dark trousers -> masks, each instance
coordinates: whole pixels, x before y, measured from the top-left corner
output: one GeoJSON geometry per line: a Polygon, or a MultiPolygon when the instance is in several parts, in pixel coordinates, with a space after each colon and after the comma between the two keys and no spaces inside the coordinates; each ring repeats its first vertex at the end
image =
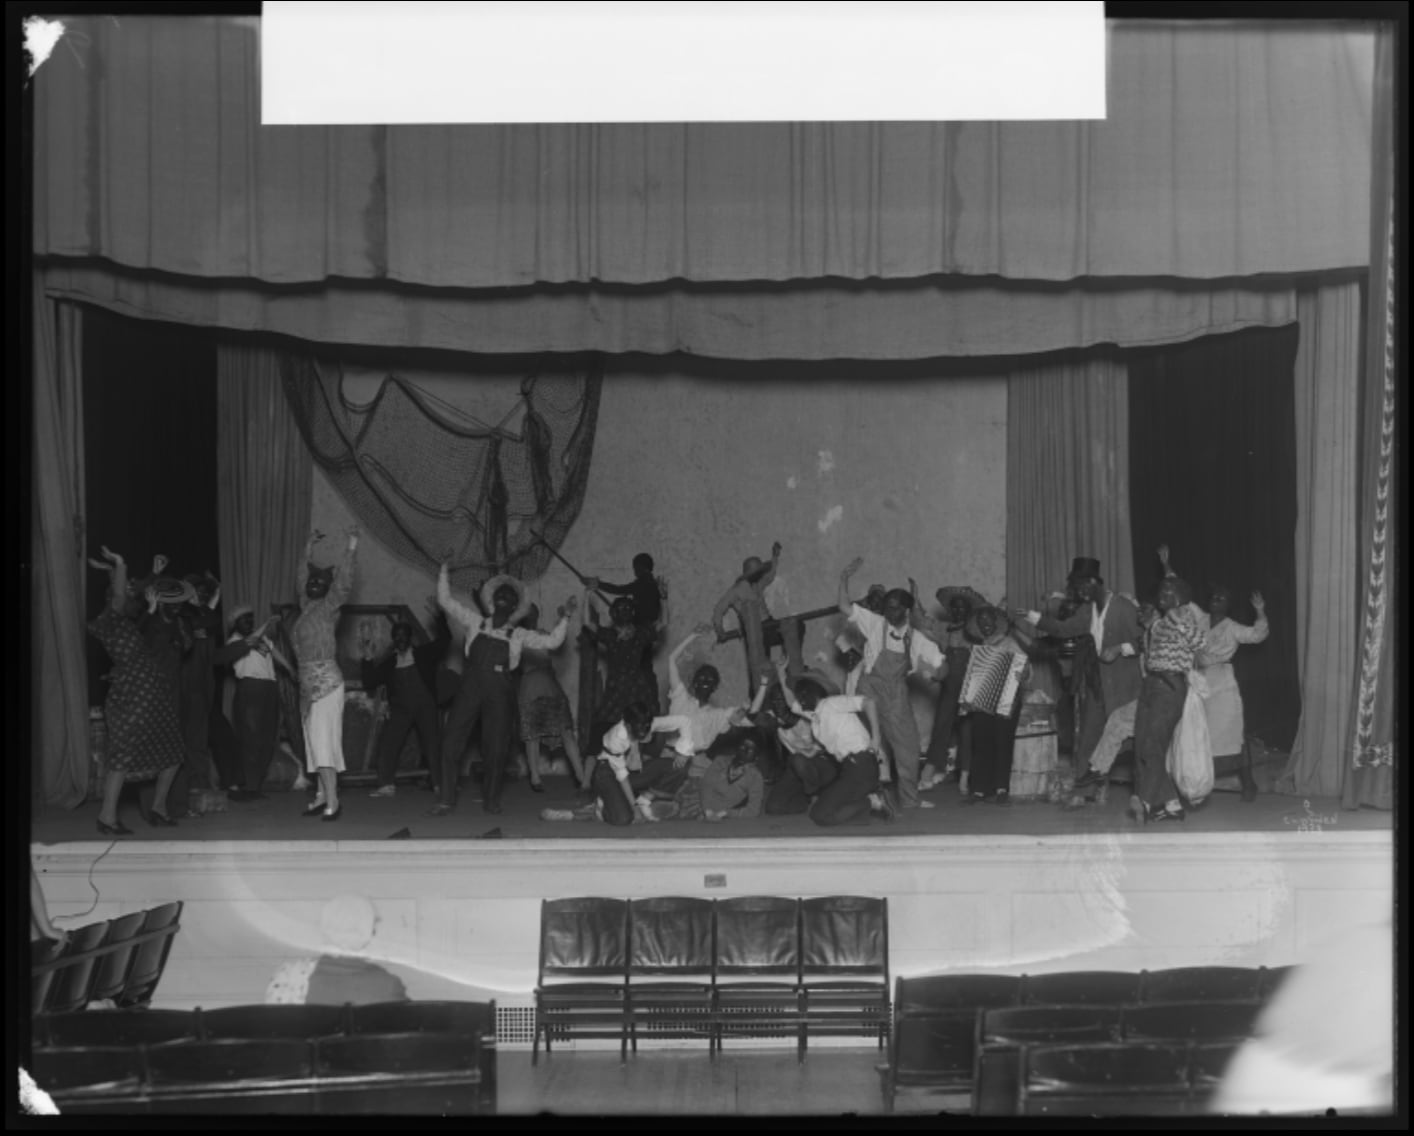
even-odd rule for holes
{"type": "Polygon", "coordinates": [[[409,732],[415,729],[420,743],[423,764],[430,772],[434,782],[438,781],[442,764],[439,746],[439,713],[431,695],[424,692],[423,698],[400,698],[390,704],[389,716],[379,740],[377,759],[378,782],[380,786],[394,784],[399,758],[409,732]]]}
{"type": "Polygon", "coordinates": [[[975,711],[964,719],[963,730],[970,735],[971,766],[969,773],[969,792],[973,795],[992,796],[998,792],[1009,792],[1014,754],[1014,741],[1019,717],[1015,714],[1006,718],[975,711]]]}
{"type": "Polygon", "coordinates": [[[1170,672],[1152,672],[1143,679],[1136,713],[1135,736],[1136,790],[1141,800],[1152,809],[1158,809],[1179,797],[1178,791],[1167,770],[1167,753],[1177,727],[1181,720],[1187,693],[1187,675],[1170,672]]]}
{"type": "Polygon", "coordinates": [[[208,738],[213,760],[216,765],[219,783],[222,790],[241,788],[244,780],[239,739],[218,704],[212,706],[208,727],[208,738]]]}
{"type": "Polygon", "coordinates": [[[838,767],[832,758],[825,754],[808,757],[787,751],[785,768],[771,788],[764,803],[764,812],[768,815],[792,815],[809,811],[811,799],[838,776],[838,767]]]}
{"type": "MultiPolygon", "coordinates": [[[[941,774],[946,767],[948,751],[958,719],[957,712],[969,654],[966,650],[951,649],[945,653],[949,671],[942,683],[931,732],[924,760],[941,774]]],[[[960,736],[959,741],[959,769],[968,768],[962,762],[964,747],[960,736]]]]}
{"type": "Polygon", "coordinates": [[[483,801],[487,804],[499,803],[509,752],[513,698],[511,686],[502,673],[476,667],[469,662],[463,672],[461,684],[442,732],[439,801],[446,805],[455,805],[460,759],[479,722],[481,729],[481,753],[483,768],[483,801]]]}
{"type": "MultiPolygon", "coordinates": [[[[651,790],[667,795],[675,793],[687,779],[687,766],[678,769],[671,757],[644,759],[641,770],[629,772],[628,784],[635,797],[651,790]]],[[[609,762],[600,760],[596,765],[592,780],[594,790],[602,804],[603,819],[606,823],[617,826],[625,826],[633,824],[634,810],[627,801],[609,762]]]]}
{"type": "Polygon", "coordinates": [[[273,681],[251,678],[240,678],[237,682],[233,711],[236,719],[235,728],[240,743],[241,763],[247,791],[259,791],[269,770],[277,740],[280,717],[279,685],[273,681]]]}
{"type": "Polygon", "coordinates": [[[878,760],[873,754],[864,753],[849,756],[840,762],[838,775],[820,791],[810,812],[811,819],[819,826],[835,826],[868,823],[870,810],[869,795],[879,790],[880,784],[878,760]]]}

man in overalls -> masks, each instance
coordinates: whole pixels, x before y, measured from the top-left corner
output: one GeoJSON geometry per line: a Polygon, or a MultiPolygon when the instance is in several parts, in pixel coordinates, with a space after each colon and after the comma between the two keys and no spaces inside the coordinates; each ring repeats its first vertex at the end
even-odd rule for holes
{"type": "Polygon", "coordinates": [[[511,674],[519,665],[522,648],[526,646],[552,652],[564,642],[569,616],[578,603],[573,595],[559,609],[560,618],[553,630],[546,634],[519,626],[528,609],[523,586],[510,576],[495,576],[482,586],[482,607],[492,614],[483,616],[455,598],[450,589],[448,565],[443,564],[438,581],[438,602],[450,621],[463,630],[465,658],[460,684],[442,733],[439,802],[428,813],[433,816],[447,816],[455,806],[460,757],[479,722],[481,726],[481,752],[483,764],[483,808],[494,815],[503,812],[500,801],[510,746],[511,726],[515,705],[511,674]]]}
{"type": "Polygon", "coordinates": [[[856,559],[841,574],[839,593],[840,610],[863,635],[863,674],[858,683],[858,695],[872,699],[878,710],[881,727],[896,766],[899,803],[904,808],[932,808],[932,802],[921,799],[918,792],[921,740],[910,702],[907,677],[916,671],[939,681],[947,676],[947,664],[938,645],[924,635],[915,634],[908,618],[913,602],[910,592],[902,589],[891,589],[885,596],[882,615],[849,600],[849,580],[863,563],[856,559]]]}

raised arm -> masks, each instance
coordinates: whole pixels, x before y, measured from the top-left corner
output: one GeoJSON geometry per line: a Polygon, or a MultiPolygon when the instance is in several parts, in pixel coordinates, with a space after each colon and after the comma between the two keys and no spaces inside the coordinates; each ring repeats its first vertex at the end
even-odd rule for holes
{"type": "Polygon", "coordinates": [[[327,598],[332,606],[340,607],[347,603],[352,591],[356,554],[359,538],[359,531],[356,526],[351,526],[347,531],[347,541],[343,558],[331,584],[327,598]]]}
{"type": "Polygon", "coordinates": [[[732,607],[736,597],[736,582],[725,592],[714,607],[711,620],[711,627],[720,642],[726,634],[724,623],[725,615],[732,607]]]}
{"type": "Polygon", "coordinates": [[[440,569],[437,584],[437,602],[448,618],[449,622],[455,622],[463,631],[467,637],[473,636],[479,628],[480,620],[473,610],[456,599],[451,591],[449,577],[449,564],[444,562],[440,569]]]}
{"type": "Polygon", "coordinates": [[[761,711],[767,693],[771,684],[770,676],[762,674],[755,696],[746,712],[748,716],[753,717],[761,711]]]}
{"type": "Polygon", "coordinates": [[[548,634],[537,630],[525,630],[518,632],[522,637],[523,645],[536,649],[551,651],[558,650],[563,644],[566,637],[570,617],[577,608],[578,598],[572,595],[559,607],[559,618],[554,628],[548,634]]]}
{"type": "Polygon", "coordinates": [[[678,687],[685,686],[679,670],[679,660],[688,647],[704,632],[704,626],[699,626],[676,646],[669,655],[668,664],[670,687],[678,687]]]}
{"type": "Polygon", "coordinates": [[[751,582],[763,589],[775,580],[783,545],[778,541],[773,543],[771,560],[763,569],[761,573],[751,582]]]}
{"type": "Polygon", "coordinates": [[[297,570],[297,593],[300,598],[300,602],[303,604],[309,576],[309,570],[315,545],[324,535],[317,530],[310,530],[297,570]]]}
{"type": "Polygon", "coordinates": [[[845,567],[840,576],[837,600],[840,613],[847,617],[851,616],[853,612],[853,602],[849,595],[849,588],[850,580],[863,564],[863,558],[855,558],[845,567]]]}
{"type": "Polygon", "coordinates": [[[1256,613],[1256,618],[1254,623],[1250,628],[1245,625],[1233,623],[1234,631],[1237,642],[1250,645],[1260,643],[1266,640],[1269,634],[1269,626],[1265,611],[1265,602],[1261,592],[1254,592],[1251,597],[1251,601],[1256,613]]]}

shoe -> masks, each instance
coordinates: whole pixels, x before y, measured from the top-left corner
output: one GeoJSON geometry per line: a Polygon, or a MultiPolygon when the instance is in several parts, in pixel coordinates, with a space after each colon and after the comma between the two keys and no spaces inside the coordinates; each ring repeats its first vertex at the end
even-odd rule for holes
{"type": "Polygon", "coordinates": [[[177,827],[177,822],[166,814],[153,809],[148,811],[146,818],[149,824],[153,827],[177,827]]]}
{"type": "Polygon", "coordinates": [[[390,783],[382,786],[369,794],[371,798],[390,798],[396,796],[396,785],[390,783]]]}
{"type": "Polygon", "coordinates": [[[483,807],[484,811],[490,814],[499,815],[503,812],[502,806],[498,801],[483,801],[483,807]]]}
{"type": "Polygon", "coordinates": [[[537,781],[533,781],[528,785],[533,793],[541,794],[545,792],[543,783],[537,781]]]}
{"type": "Polygon", "coordinates": [[[878,812],[886,824],[893,824],[898,820],[899,808],[890,787],[882,787],[879,792],[879,797],[881,801],[881,807],[878,812]]]}
{"type": "Polygon", "coordinates": [[[324,812],[326,805],[325,801],[317,799],[303,810],[301,815],[305,817],[311,817],[320,815],[324,812]]]}
{"type": "Polygon", "coordinates": [[[902,807],[908,809],[916,808],[921,809],[931,809],[936,807],[934,802],[921,799],[917,801],[903,805],[902,807]]]}
{"type": "Polygon", "coordinates": [[[540,819],[547,821],[572,821],[576,819],[575,811],[565,809],[553,809],[547,808],[540,811],[540,819]]]}
{"type": "Polygon", "coordinates": [[[449,815],[453,812],[453,806],[443,803],[438,803],[428,810],[425,815],[432,817],[443,817],[449,815]]]}
{"type": "Polygon", "coordinates": [[[972,806],[983,802],[986,798],[980,794],[969,794],[962,797],[960,803],[964,806],[972,806]]]}
{"type": "Polygon", "coordinates": [[[1141,825],[1147,824],[1149,817],[1149,808],[1138,795],[1131,795],[1128,807],[1128,814],[1141,825]]]}
{"type": "Polygon", "coordinates": [[[997,806],[1010,807],[1011,801],[1008,790],[999,790],[990,800],[997,806]]]}
{"type": "Polygon", "coordinates": [[[321,819],[325,822],[331,822],[339,820],[343,811],[341,803],[331,812],[325,812],[321,819]]]}
{"type": "Polygon", "coordinates": [[[124,826],[120,821],[111,826],[101,821],[97,821],[97,830],[101,835],[110,836],[122,836],[133,835],[132,831],[124,826]]]}
{"type": "Polygon", "coordinates": [[[1186,820],[1186,812],[1180,807],[1166,807],[1150,814],[1149,820],[1155,823],[1163,821],[1175,821],[1182,822],[1186,820]]]}
{"type": "Polygon", "coordinates": [[[1085,772],[1075,780],[1074,785],[1075,789],[1081,789],[1100,784],[1106,780],[1106,775],[1099,772],[1091,768],[1087,768],[1085,772]]]}

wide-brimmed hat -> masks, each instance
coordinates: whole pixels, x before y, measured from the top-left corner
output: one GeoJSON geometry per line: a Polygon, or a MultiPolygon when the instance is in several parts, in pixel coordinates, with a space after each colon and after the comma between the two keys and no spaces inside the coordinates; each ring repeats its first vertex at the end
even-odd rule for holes
{"type": "Polygon", "coordinates": [[[233,609],[228,616],[228,627],[233,629],[242,616],[247,615],[254,616],[254,609],[252,605],[248,604],[242,604],[233,609]]]}
{"type": "Polygon", "coordinates": [[[964,600],[971,609],[986,605],[987,601],[977,590],[968,586],[947,586],[939,589],[935,594],[938,603],[946,609],[954,599],[964,600]]]}
{"type": "Polygon", "coordinates": [[[481,591],[481,597],[484,608],[488,613],[494,610],[494,595],[502,587],[510,587],[515,591],[517,599],[514,608],[519,608],[524,605],[526,593],[524,584],[513,576],[502,574],[490,578],[483,585],[481,591]]]}
{"type": "Polygon", "coordinates": [[[155,589],[157,601],[161,604],[181,604],[193,602],[197,599],[195,589],[189,582],[171,577],[159,576],[149,581],[147,585],[155,589]]]}
{"type": "Polygon", "coordinates": [[[987,611],[991,613],[996,617],[998,630],[1004,632],[1010,628],[1013,622],[1011,615],[1005,610],[1004,606],[994,605],[984,602],[981,606],[974,608],[969,615],[965,628],[965,633],[974,640],[979,642],[986,638],[981,633],[978,621],[980,616],[987,611]]]}
{"type": "Polygon", "coordinates": [[[1097,559],[1085,557],[1076,557],[1073,561],[1068,579],[1095,579],[1100,577],[1100,563],[1097,559]]]}
{"type": "Polygon", "coordinates": [[[803,672],[790,682],[792,690],[802,681],[808,681],[818,686],[826,698],[840,695],[839,685],[832,678],[823,672],[815,669],[811,669],[803,672]]]}

